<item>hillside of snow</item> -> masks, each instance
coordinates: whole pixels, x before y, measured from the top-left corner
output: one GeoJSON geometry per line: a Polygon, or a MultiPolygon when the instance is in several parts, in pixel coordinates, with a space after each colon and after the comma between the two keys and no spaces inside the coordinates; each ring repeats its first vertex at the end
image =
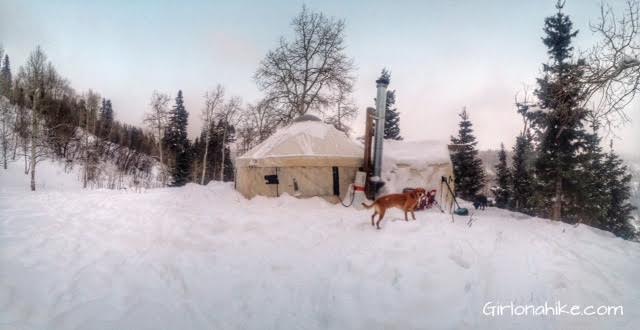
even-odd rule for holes
{"type": "Polygon", "coordinates": [[[619,239],[605,232],[585,226],[574,226],[490,208],[475,212],[471,226],[466,225],[470,217],[454,217],[434,211],[416,212],[417,221],[404,222],[400,210],[389,211],[380,231],[370,226],[370,212],[330,204],[318,198],[299,200],[291,197],[243,199],[230,184],[190,185],[180,188],[150,189],[143,193],[118,190],[82,190],[74,174],[61,171],[58,164],[46,162],[38,166],[43,178],[38,191],[28,192],[28,180],[17,163],[0,173],[0,329],[457,329],[465,328],[590,329],[635,329],[640,321],[640,244],[619,239]],[[488,302],[524,304],[621,305],[625,310],[623,316],[485,316],[482,307],[488,302]]]}

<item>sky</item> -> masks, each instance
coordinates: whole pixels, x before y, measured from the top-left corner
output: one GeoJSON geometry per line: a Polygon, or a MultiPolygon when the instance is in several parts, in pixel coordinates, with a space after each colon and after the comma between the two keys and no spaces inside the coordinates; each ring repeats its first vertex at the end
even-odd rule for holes
{"type": "MultiPolygon", "coordinates": [[[[117,120],[140,126],[152,92],[156,90],[175,96],[180,88],[184,92],[186,108],[190,113],[190,136],[195,137],[201,126],[199,115],[204,103],[203,95],[218,84],[225,85],[228,96],[238,95],[247,103],[257,102],[262,96],[252,76],[268,50],[274,48],[281,36],[291,36],[291,20],[305,4],[311,9],[346,21],[346,52],[357,64],[354,98],[361,115],[351,124],[356,133],[364,131],[364,109],[374,105],[375,80],[384,66],[391,71],[390,89],[396,90],[397,106],[401,114],[401,134],[408,140],[432,139],[445,140],[457,132],[458,114],[464,106],[469,112],[481,149],[497,149],[502,142],[510,149],[523,124],[514,107],[514,96],[525,88],[533,90],[543,62],[547,60],[546,50],[541,41],[544,18],[555,13],[555,1],[341,1],[337,0],[309,1],[288,0],[284,1],[36,1],[0,0],[0,42],[11,58],[14,72],[36,46],[41,45],[58,70],[79,93],[91,89],[112,100],[117,120]]],[[[578,49],[588,49],[597,40],[589,28],[589,22],[597,20],[600,0],[568,0],[565,9],[580,32],[574,43],[578,49]]],[[[633,122],[615,130],[616,150],[640,157],[640,101],[626,109],[633,122]]]]}

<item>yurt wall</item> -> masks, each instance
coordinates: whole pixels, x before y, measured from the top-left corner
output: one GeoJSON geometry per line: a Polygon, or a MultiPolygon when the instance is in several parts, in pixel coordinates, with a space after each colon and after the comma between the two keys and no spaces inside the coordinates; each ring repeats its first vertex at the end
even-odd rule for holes
{"type": "MultiPolygon", "coordinates": [[[[236,189],[242,193],[245,197],[250,198],[259,195],[270,197],[275,197],[284,193],[294,196],[304,198],[317,196],[324,197],[331,200],[334,195],[334,180],[333,167],[240,167],[237,169],[236,182],[236,189]],[[279,183],[277,184],[266,184],[265,176],[277,174],[279,183]]],[[[337,167],[338,171],[338,188],[341,199],[347,194],[349,186],[354,180],[358,168],[354,167],[337,167]]]]}

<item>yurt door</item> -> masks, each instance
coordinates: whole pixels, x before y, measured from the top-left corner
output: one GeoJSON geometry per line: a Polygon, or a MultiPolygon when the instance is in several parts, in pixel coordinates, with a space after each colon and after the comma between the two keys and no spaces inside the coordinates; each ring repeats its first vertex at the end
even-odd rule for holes
{"type": "Polygon", "coordinates": [[[277,167],[275,168],[265,168],[264,174],[265,185],[267,186],[266,190],[270,192],[269,193],[268,196],[272,196],[279,197],[280,192],[279,191],[279,184],[278,169],[277,167]]]}

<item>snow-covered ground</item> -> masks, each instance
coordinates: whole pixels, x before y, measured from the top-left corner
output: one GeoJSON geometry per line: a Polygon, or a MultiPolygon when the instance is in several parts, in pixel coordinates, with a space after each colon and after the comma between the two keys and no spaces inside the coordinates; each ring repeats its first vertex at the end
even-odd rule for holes
{"type": "Polygon", "coordinates": [[[379,232],[371,227],[368,212],[329,204],[320,199],[298,200],[290,197],[243,199],[229,184],[191,185],[181,188],[148,190],[144,193],[107,190],[81,190],[75,176],[59,170],[56,164],[44,163],[39,168],[43,178],[36,193],[28,192],[28,178],[21,173],[19,164],[12,164],[10,171],[0,170],[0,329],[392,329],[526,328],[531,329],[636,329],[640,320],[640,245],[585,226],[577,227],[493,209],[476,212],[472,226],[467,226],[468,217],[452,217],[434,211],[416,212],[417,221],[404,222],[400,211],[391,211],[379,232]],[[483,307],[487,302],[529,305],[622,305],[624,316],[483,316],[483,307]]]}

